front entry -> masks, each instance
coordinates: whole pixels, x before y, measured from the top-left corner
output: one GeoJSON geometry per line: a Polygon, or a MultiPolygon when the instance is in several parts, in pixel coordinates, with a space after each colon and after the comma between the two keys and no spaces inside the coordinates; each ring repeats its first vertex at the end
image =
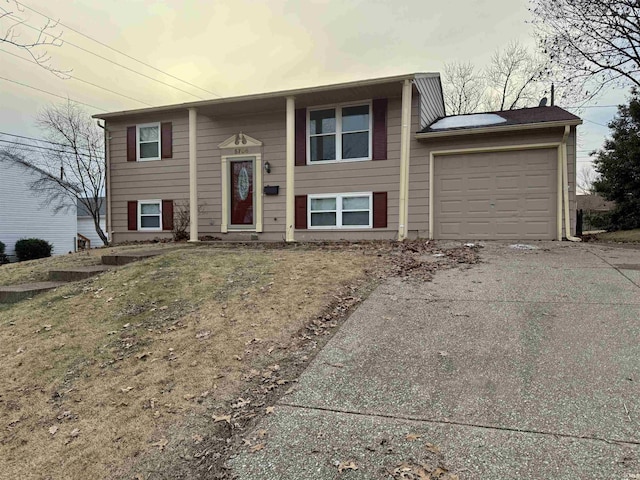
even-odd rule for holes
{"type": "Polygon", "coordinates": [[[230,188],[229,192],[230,196],[230,225],[233,227],[253,227],[255,224],[255,210],[254,195],[255,173],[255,157],[248,157],[246,158],[237,158],[229,161],[230,181],[230,188]]]}

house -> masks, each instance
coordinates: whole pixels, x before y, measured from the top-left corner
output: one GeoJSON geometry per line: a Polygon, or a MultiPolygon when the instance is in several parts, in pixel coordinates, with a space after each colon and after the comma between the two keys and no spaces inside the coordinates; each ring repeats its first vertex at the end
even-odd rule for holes
{"type": "Polygon", "coordinates": [[[587,194],[577,195],[577,210],[583,210],[589,212],[603,213],[611,211],[615,206],[615,202],[606,200],[601,195],[593,193],[595,194],[587,194]]]}
{"type": "Polygon", "coordinates": [[[19,166],[8,161],[0,161],[0,240],[6,245],[6,253],[11,260],[16,260],[14,247],[17,240],[24,238],[37,238],[45,240],[53,245],[53,255],[59,255],[75,251],[77,224],[75,209],[64,209],[55,214],[55,207],[48,203],[46,197],[38,196],[30,187],[33,181],[37,179],[37,174],[30,172],[19,166]]]}
{"type": "MultiPolygon", "coordinates": [[[[79,201],[77,203],[77,230],[79,238],[85,237],[90,243],[90,248],[96,248],[104,246],[104,243],[97,233],[95,227],[94,220],[86,206],[83,202],[79,201]]],[[[99,225],[103,232],[106,232],[106,201],[105,197],[98,198],[100,218],[99,225]]],[[[87,201],[91,201],[91,199],[86,199],[87,201]]]]}
{"type": "Polygon", "coordinates": [[[277,92],[225,98],[96,115],[105,121],[107,132],[107,227],[115,243],[170,236],[175,202],[189,203],[191,241],[204,236],[232,240],[284,240],[288,241],[428,238],[443,239],[560,239],[572,233],[575,211],[576,127],[582,120],[559,107],[541,107],[504,112],[446,117],[439,74],[428,72],[277,92]]]}

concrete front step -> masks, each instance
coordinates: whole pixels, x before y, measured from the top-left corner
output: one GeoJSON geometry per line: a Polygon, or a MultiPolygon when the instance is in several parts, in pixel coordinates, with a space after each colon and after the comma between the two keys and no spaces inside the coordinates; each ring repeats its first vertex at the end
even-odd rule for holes
{"type": "Polygon", "coordinates": [[[8,286],[0,286],[0,303],[14,303],[34,296],[56,288],[66,284],[66,282],[56,281],[51,281],[47,282],[40,282],[23,284],[8,286]]]}
{"type": "Polygon", "coordinates": [[[162,250],[157,250],[134,252],[125,252],[116,254],[104,255],[102,257],[102,265],[119,266],[154,257],[168,252],[171,249],[164,249],[162,250]]]}
{"type": "Polygon", "coordinates": [[[97,265],[93,266],[78,267],[55,270],[51,270],[49,273],[49,279],[52,281],[57,281],[72,282],[86,279],[112,269],[112,267],[107,265],[97,265]]]}

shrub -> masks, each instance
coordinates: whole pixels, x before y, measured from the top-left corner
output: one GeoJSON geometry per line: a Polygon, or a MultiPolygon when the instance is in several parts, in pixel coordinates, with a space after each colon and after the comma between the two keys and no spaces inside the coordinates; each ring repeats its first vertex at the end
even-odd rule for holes
{"type": "Polygon", "coordinates": [[[22,239],[17,241],[15,245],[15,250],[18,260],[22,261],[50,257],[53,249],[53,246],[48,242],[44,240],[35,238],[30,238],[28,239],[22,239]]]}
{"type": "Polygon", "coordinates": [[[5,245],[4,243],[0,241],[0,265],[6,264],[9,263],[9,260],[6,254],[5,253],[5,245]]]}

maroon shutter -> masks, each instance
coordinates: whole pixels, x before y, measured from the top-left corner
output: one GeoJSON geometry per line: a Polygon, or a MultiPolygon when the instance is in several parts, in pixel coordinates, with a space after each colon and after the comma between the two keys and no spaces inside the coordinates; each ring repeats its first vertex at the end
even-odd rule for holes
{"type": "Polygon", "coordinates": [[[161,158],[172,158],[172,122],[162,122],[161,125],[161,158]]]}
{"type": "Polygon", "coordinates": [[[137,158],[136,149],[136,126],[127,127],[127,161],[129,162],[133,161],[135,162],[137,158]]]}
{"type": "Polygon", "coordinates": [[[295,195],[295,229],[307,229],[307,195],[295,195]]]}
{"type": "Polygon", "coordinates": [[[138,201],[128,201],[128,230],[137,230],[138,222],[138,201]]]}
{"type": "Polygon", "coordinates": [[[295,114],[295,166],[302,166],[306,165],[306,132],[307,128],[306,123],[306,117],[307,113],[305,107],[300,109],[296,109],[295,114]]]}
{"type": "Polygon", "coordinates": [[[373,192],[373,228],[387,228],[387,192],[373,192]]]}
{"type": "Polygon", "coordinates": [[[380,99],[374,99],[372,103],[373,115],[373,136],[372,141],[373,145],[372,160],[387,160],[387,106],[388,102],[387,98],[382,98],[380,99]]]}
{"type": "Polygon", "coordinates": [[[172,230],[173,228],[174,215],[173,210],[173,200],[162,200],[162,230],[172,230]]]}

